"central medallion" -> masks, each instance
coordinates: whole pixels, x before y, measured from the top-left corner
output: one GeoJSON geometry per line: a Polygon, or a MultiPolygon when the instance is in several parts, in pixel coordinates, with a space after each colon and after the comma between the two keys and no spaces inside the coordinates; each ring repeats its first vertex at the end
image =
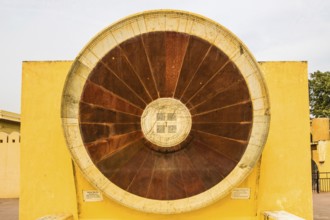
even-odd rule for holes
{"type": "Polygon", "coordinates": [[[149,104],[147,106],[143,112],[141,119],[141,125],[142,131],[146,139],[156,146],[167,148],[172,147],[179,144],[185,140],[189,134],[191,129],[192,122],[191,115],[187,107],[180,101],[176,99],[172,98],[160,98],[153,101],[149,104]]]}

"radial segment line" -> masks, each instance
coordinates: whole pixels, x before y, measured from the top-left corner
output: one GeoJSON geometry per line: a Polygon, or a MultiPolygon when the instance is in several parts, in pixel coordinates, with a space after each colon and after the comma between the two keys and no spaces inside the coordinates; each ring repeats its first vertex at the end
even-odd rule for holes
{"type": "MultiPolygon", "coordinates": [[[[239,161],[237,160],[236,160],[230,157],[222,152],[221,152],[217,150],[216,150],[208,145],[200,141],[195,141],[201,144],[210,150],[218,154],[219,154],[224,157],[232,161],[237,163],[239,161]]],[[[202,154],[201,156],[203,156],[202,154]]]]}
{"type": "Polygon", "coordinates": [[[133,71],[139,80],[147,94],[152,101],[153,99],[146,86],[139,75],[135,70],[132,64],[127,56],[125,52],[120,46],[119,44],[118,47],[121,51],[126,60],[133,71]]]}
{"type": "Polygon", "coordinates": [[[145,157],[143,161],[140,165],[138,169],[137,170],[137,171],[127,187],[126,190],[127,191],[129,190],[136,178],[140,172],[143,166],[147,160],[147,158],[149,158],[151,154],[150,150],[147,155],[145,157]]]}
{"type": "Polygon", "coordinates": [[[250,124],[253,122],[249,121],[233,122],[218,122],[214,121],[210,122],[206,122],[200,121],[202,122],[193,122],[193,124],[250,124]]]}
{"type": "MultiPolygon", "coordinates": [[[[224,89],[221,90],[221,89],[217,91],[214,95],[211,96],[206,99],[205,99],[201,102],[197,104],[190,108],[188,109],[191,110],[199,106],[213,98],[219,94],[225,92],[230,89],[234,86],[238,84],[244,80],[242,79],[239,80],[233,83],[229,86],[224,89]]],[[[188,100],[187,104],[189,102],[188,100]]]]}
{"type": "Polygon", "coordinates": [[[194,129],[192,128],[191,130],[198,133],[203,133],[205,134],[214,136],[223,138],[224,139],[234,141],[240,143],[246,144],[248,142],[244,140],[235,139],[219,135],[214,134],[207,132],[199,130],[194,129]]]}
{"type": "Polygon", "coordinates": [[[111,72],[115,75],[117,79],[118,79],[132,92],[134,92],[132,93],[138,97],[136,98],[139,98],[143,103],[147,105],[147,104],[144,99],[137,94],[134,89],[133,89],[123,80],[106,64],[102,61],[100,62],[111,72]]]}
{"type": "MultiPolygon", "coordinates": [[[[199,169],[198,165],[197,168],[194,163],[191,161],[193,161],[188,154],[187,156],[195,168],[195,170],[197,170],[199,169]]],[[[202,157],[204,161],[208,161],[207,157],[206,159],[204,155],[205,154],[199,154],[198,156],[202,157]]],[[[222,178],[224,178],[226,177],[222,174],[224,173],[219,173],[222,178]]],[[[195,142],[200,143],[204,146],[207,146],[205,144],[198,141],[195,142]]],[[[197,152],[195,148],[194,150],[196,152],[197,152]]],[[[205,185],[204,187],[206,188],[205,185]]],[[[201,177],[200,178],[201,180],[201,177]]]]}
{"type": "MultiPolygon", "coordinates": [[[[138,154],[140,149],[142,148],[142,147],[137,146],[140,148],[139,150],[138,148],[132,155],[129,160],[128,160],[122,164],[121,165],[119,169],[120,169],[128,164],[132,159],[133,158],[138,154]]],[[[111,180],[120,170],[117,170],[117,171],[110,175],[109,179],[111,180]]],[[[118,151],[117,153],[119,153],[118,151]]]]}
{"type": "MultiPolygon", "coordinates": [[[[153,159],[153,163],[151,175],[150,177],[148,186],[146,196],[147,198],[149,195],[151,186],[155,171],[156,163],[155,165],[156,161],[157,158],[154,157],[153,159]]],[[[151,155],[153,156],[152,152],[151,155]]]]}
{"type": "Polygon", "coordinates": [[[131,103],[129,100],[125,99],[117,94],[107,89],[100,85],[93,82],[89,80],[88,81],[88,82],[93,84],[98,87],[105,92],[110,94],[124,101],[137,108],[143,111],[143,109],[135,104],[131,103]]]}
{"type": "Polygon", "coordinates": [[[173,99],[174,97],[175,96],[178,84],[178,82],[179,82],[182,70],[182,69],[184,62],[187,52],[187,49],[190,43],[190,35],[188,35],[188,40],[185,50],[184,56],[182,60],[181,65],[179,72],[179,74],[177,78],[174,90],[172,97],[173,99]]]}
{"type": "Polygon", "coordinates": [[[203,58],[196,69],[196,70],[193,75],[189,81],[188,85],[185,87],[181,95],[180,100],[181,100],[184,95],[186,91],[190,85],[195,76],[202,64],[204,62],[212,47],[212,45],[210,45],[208,49],[203,58]]]}
{"type": "Polygon", "coordinates": [[[250,102],[251,102],[250,98],[249,100],[242,101],[234,104],[228,105],[223,107],[217,108],[202,112],[192,115],[192,117],[194,117],[207,114],[220,110],[225,109],[227,108],[236,106],[246,104],[250,102]]]}
{"type": "MultiPolygon", "coordinates": [[[[185,194],[185,198],[188,196],[186,186],[183,180],[182,170],[180,166],[179,165],[178,158],[174,156],[173,160],[174,158],[175,167],[179,169],[180,176],[181,182],[181,184],[183,188],[185,194]]],[[[174,154],[172,155],[176,155],[178,154],[174,154]]]]}
{"type": "Polygon", "coordinates": [[[104,155],[101,159],[100,157],[100,161],[108,158],[122,150],[134,143],[139,141],[144,137],[142,136],[138,138],[133,141],[130,142],[122,146],[121,146],[117,149],[111,152],[110,154],[106,155],[104,155]]]}
{"type": "Polygon", "coordinates": [[[203,191],[205,191],[207,189],[204,182],[202,178],[198,172],[195,171],[198,170],[199,170],[198,167],[195,166],[190,157],[187,153],[186,151],[183,151],[184,156],[189,160],[189,165],[194,168],[196,168],[191,171],[198,177],[198,178],[202,184],[204,189],[203,191]]]}
{"type": "Polygon", "coordinates": [[[110,126],[116,124],[123,125],[127,125],[140,124],[140,122],[96,122],[91,121],[87,122],[80,122],[80,124],[87,125],[103,125],[110,126]]]}
{"type": "MultiPolygon", "coordinates": [[[[172,175],[172,169],[171,171],[167,171],[166,174],[166,190],[167,188],[166,193],[166,199],[169,199],[169,195],[171,192],[169,190],[169,180],[171,173],[172,175]]],[[[175,163],[174,156],[172,153],[170,156],[170,161],[172,162],[170,162],[173,166],[175,163]]]]}
{"type": "MultiPolygon", "coordinates": [[[[103,142],[110,141],[111,139],[111,137],[108,137],[106,138],[97,139],[97,140],[91,142],[85,143],[85,146],[88,148],[94,148],[93,144],[94,145],[96,145],[103,142]]],[[[129,135],[135,133],[140,133],[138,132],[142,133],[141,132],[140,130],[135,130],[137,131],[132,131],[124,134],[116,135],[114,135],[118,137],[129,135]]],[[[128,143],[130,144],[144,137],[140,137],[135,140],[128,143]]]]}
{"type": "MultiPolygon", "coordinates": [[[[127,112],[122,111],[115,109],[110,108],[106,108],[103,106],[101,106],[96,104],[88,103],[83,101],[79,101],[84,104],[89,105],[92,107],[94,107],[94,106],[98,108],[101,108],[105,110],[109,110],[121,113],[126,114],[137,117],[141,117],[141,115],[139,115],[127,112]]],[[[121,99],[122,100],[127,102],[127,100],[121,99]]],[[[137,109],[141,110],[140,108],[137,109]]],[[[119,98],[118,95],[117,97],[119,98]]]]}
{"type": "Polygon", "coordinates": [[[204,89],[207,84],[211,82],[212,79],[220,73],[221,73],[221,72],[230,61],[230,59],[229,59],[224,63],[225,64],[221,66],[220,69],[215,72],[207,81],[202,87],[198,89],[196,93],[191,96],[186,103],[187,103],[193,99],[198,93],[204,89]]]}
{"type": "Polygon", "coordinates": [[[150,72],[154,83],[158,98],[160,97],[159,90],[157,86],[156,80],[153,72],[150,59],[146,49],[144,41],[142,35],[141,36],[140,35],[141,39],[145,53],[147,59],[150,72]]]}
{"type": "Polygon", "coordinates": [[[143,103],[147,105],[147,104],[144,100],[144,99],[139,96],[130,86],[115,73],[115,71],[114,71],[105,63],[98,57],[96,55],[92,50],[88,49],[100,62],[105,68],[113,74],[114,74],[115,77],[120,81],[132,92],[136,95],[138,99],[140,99],[143,103]]]}

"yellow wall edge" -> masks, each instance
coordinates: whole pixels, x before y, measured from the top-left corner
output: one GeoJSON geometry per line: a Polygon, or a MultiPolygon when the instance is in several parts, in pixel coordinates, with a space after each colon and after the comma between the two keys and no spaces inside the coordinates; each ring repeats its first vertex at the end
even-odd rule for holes
{"type": "Polygon", "coordinates": [[[66,213],[73,214],[77,220],[77,203],[73,171],[71,158],[67,151],[61,125],[60,114],[61,93],[66,75],[72,62],[23,62],[22,88],[21,141],[21,184],[19,215],[20,220],[33,220],[46,215],[60,213],[66,213]]]}

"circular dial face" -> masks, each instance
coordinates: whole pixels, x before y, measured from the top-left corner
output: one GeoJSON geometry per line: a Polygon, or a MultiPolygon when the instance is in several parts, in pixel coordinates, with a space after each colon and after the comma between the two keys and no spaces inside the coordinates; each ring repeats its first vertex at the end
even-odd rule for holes
{"type": "Polygon", "coordinates": [[[252,126],[252,104],[246,83],[238,68],[223,52],[208,42],[198,37],[182,33],[162,31],[164,32],[153,32],[136,36],[125,41],[107,53],[97,64],[90,74],[83,89],[79,109],[80,119],[79,123],[84,144],[93,162],[108,179],[122,189],[139,196],[152,199],[169,200],[186,198],[206,191],[224,179],[235,167],[245,151],[247,146],[252,126]],[[188,143],[179,144],[186,140],[190,134],[188,143]],[[166,154],[169,150],[172,154],[166,154]],[[121,101],[118,105],[117,100],[121,101]]]}
{"type": "Polygon", "coordinates": [[[62,107],[62,118],[64,130],[72,156],[89,181],[111,198],[125,205],[142,211],[160,213],[175,213],[193,210],[205,206],[226,195],[249,174],[261,153],[268,132],[269,116],[267,94],[261,73],[256,62],[239,40],[220,25],[201,17],[182,12],[170,11],[151,11],[130,17],[111,26],[96,37],[76,59],[68,76],[63,94],[62,107]]]}

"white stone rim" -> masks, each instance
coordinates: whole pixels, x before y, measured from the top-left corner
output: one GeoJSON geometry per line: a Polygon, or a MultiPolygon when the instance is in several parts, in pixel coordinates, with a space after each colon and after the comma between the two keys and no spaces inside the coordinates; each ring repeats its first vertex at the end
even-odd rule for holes
{"type": "Polygon", "coordinates": [[[80,168],[86,179],[110,198],[126,206],[145,212],[168,214],[181,213],[204,207],[222,198],[231,192],[231,190],[244,180],[250,173],[260,156],[268,134],[270,117],[268,94],[264,79],[257,63],[254,58],[242,42],[227,29],[213,21],[201,16],[187,12],[170,10],[156,10],[139,13],[126,18],[108,27],[91,40],[78,56],[74,62],[65,83],[62,98],[62,123],[68,146],[73,159],[80,168]],[[86,79],[93,68],[106,52],[110,50],[116,45],[134,36],[153,31],[175,31],[197,36],[215,45],[227,55],[236,65],[240,70],[247,84],[253,105],[253,124],[249,143],[243,156],[237,165],[227,177],[209,190],[194,196],[183,199],[173,200],[154,200],[140,197],[123,190],[107,179],[92,162],[82,142],[79,124],[79,101],[86,79]]]}

